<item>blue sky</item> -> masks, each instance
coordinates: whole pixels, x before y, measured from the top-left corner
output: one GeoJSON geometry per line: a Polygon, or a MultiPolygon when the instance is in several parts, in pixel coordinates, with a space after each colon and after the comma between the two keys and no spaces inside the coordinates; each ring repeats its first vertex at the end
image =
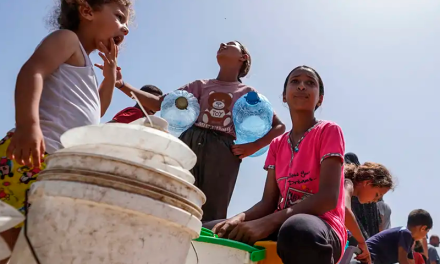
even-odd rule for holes
{"type": "MultiPolygon", "coordinates": [[[[153,84],[168,92],[196,79],[215,78],[218,70],[215,57],[219,43],[237,39],[247,46],[252,56],[253,64],[248,78],[243,80],[267,96],[289,129],[291,125],[289,114],[281,99],[282,86],[287,73],[296,66],[304,64],[314,67],[323,78],[326,90],[323,106],[317,112],[318,118],[336,121],[344,131],[347,150],[357,153],[362,162],[369,161],[380,162],[387,166],[398,179],[397,189],[384,197],[392,208],[392,225],[405,225],[407,216],[412,209],[424,208],[434,216],[434,232],[440,233],[440,211],[437,204],[440,180],[437,166],[440,155],[438,102],[440,77],[440,37],[440,2],[435,0],[414,1],[400,0],[344,1],[238,0],[204,1],[199,0],[153,1],[138,0],[135,5],[136,15],[135,23],[120,54],[119,62],[127,82],[139,87],[145,84],[153,84]]],[[[0,40],[1,82],[0,97],[3,102],[3,118],[0,135],[14,126],[14,111],[13,96],[16,77],[19,69],[48,31],[45,22],[54,4],[51,0],[23,0],[19,1],[0,1],[0,8],[3,12],[4,32],[0,40]]],[[[260,199],[266,175],[263,169],[264,157],[248,158],[243,162],[230,209],[231,215],[246,209],[260,199]]],[[[103,121],[107,121],[122,108],[133,105],[132,100],[116,90],[112,104],[103,121]]],[[[99,56],[92,54],[92,61],[100,62],[99,56]]],[[[102,79],[101,72],[96,73],[102,79]]]]}

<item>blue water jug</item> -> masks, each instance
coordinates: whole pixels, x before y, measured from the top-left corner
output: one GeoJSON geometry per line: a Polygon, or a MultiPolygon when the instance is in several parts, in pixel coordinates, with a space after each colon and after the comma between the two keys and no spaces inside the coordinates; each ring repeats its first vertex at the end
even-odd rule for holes
{"type": "MultiPolygon", "coordinates": [[[[253,142],[261,138],[271,130],[273,118],[273,109],[267,98],[261,94],[252,91],[244,95],[237,100],[233,108],[232,114],[237,138],[235,142],[237,144],[243,144],[253,142]]],[[[262,155],[267,151],[269,146],[266,146],[250,156],[255,157],[262,155]]]]}
{"type": "Polygon", "coordinates": [[[200,106],[197,99],[193,94],[188,92],[184,90],[178,90],[171,92],[165,96],[163,101],[161,105],[161,117],[167,121],[169,126],[168,127],[170,134],[178,137],[195,123],[199,115],[200,111],[200,106]]]}

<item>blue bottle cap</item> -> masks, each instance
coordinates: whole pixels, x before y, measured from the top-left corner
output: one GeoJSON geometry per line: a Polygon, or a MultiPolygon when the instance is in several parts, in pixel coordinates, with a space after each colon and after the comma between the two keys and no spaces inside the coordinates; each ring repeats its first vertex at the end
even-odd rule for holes
{"type": "Polygon", "coordinates": [[[257,93],[252,91],[250,92],[248,92],[245,98],[248,104],[253,105],[255,105],[261,101],[257,93]]]}

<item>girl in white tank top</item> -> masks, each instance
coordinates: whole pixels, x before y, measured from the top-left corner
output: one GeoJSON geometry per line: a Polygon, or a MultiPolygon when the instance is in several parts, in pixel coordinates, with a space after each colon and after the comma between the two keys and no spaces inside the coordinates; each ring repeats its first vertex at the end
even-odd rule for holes
{"type": "MultiPolygon", "coordinates": [[[[0,185],[5,188],[0,190],[0,198],[19,210],[24,212],[25,200],[25,193],[40,171],[44,166],[44,156],[50,154],[61,148],[60,136],[69,129],[87,125],[98,124],[110,104],[116,79],[118,46],[128,33],[128,24],[132,6],[130,0],[58,0],[62,2],[56,13],[57,30],[46,37],[37,48],[32,56],[23,66],[18,75],[15,94],[16,116],[16,128],[10,131],[6,137],[0,141],[0,185]],[[99,88],[89,53],[99,49],[99,54],[104,61],[104,79],[99,88]]],[[[11,248],[14,245],[20,229],[16,227],[1,234],[11,248]]],[[[0,264],[8,262],[0,261],[0,264]]]]}

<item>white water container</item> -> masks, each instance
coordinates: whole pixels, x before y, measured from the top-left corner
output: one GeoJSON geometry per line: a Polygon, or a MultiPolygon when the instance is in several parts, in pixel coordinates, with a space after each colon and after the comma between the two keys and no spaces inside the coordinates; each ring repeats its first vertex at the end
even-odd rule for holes
{"type": "MultiPolygon", "coordinates": [[[[0,201],[0,233],[10,229],[24,221],[24,216],[20,212],[10,205],[2,201],[0,201]]],[[[11,255],[11,250],[7,244],[1,236],[0,238],[0,260],[3,260],[7,258],[11,255]]]]}
{"type": "Polygon", "coordinates": [[[36,257],[41,264],[57,264],[61,263],[86,264],[184,264],[192,239],[198,238],[201,227],[202,206],[206,199],[203,193],[193,185],[194,179],[188,170],[195,166],[196,156],[183,142],[165,132],[163,123],[149,127],[132,124],[108,124],[75,128],[65,133],[61,139],[65,148],[47,157],[47,169],[41,172],[37,182],[32,185],[30,193],[31,205],[27,220],[27,234],[32,246],[28,246],[22,233],[9,264],[37,264],[36,257]],[[31,247],[35,252],[35,257],[31,253],[31,247]]]}
{"type": "Polygon", "coordinates": [[[262,247],[252,246],[239,242],[227,239],[219,238],[207,229],[203,228],[200,237],[192,242],[192,246],[189,251],[185,264],[255,264],[265,259],[266,250],[262,247]]]}

